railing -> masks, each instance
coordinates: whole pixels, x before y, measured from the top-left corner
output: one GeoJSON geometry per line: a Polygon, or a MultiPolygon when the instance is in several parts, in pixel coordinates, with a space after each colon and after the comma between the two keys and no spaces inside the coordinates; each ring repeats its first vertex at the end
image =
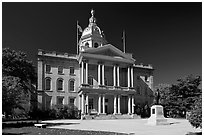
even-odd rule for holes
{"type": "Polygon", "coordinates": [[[114,90],[128,91],[132,90],[133,92],[135,90],[134,87],[127,87],[113,86],[99,85],[93,85],[85,84],[81,84],[81,86],[79,87],[84,88],[95,89],[99,89],[114,90]]]}

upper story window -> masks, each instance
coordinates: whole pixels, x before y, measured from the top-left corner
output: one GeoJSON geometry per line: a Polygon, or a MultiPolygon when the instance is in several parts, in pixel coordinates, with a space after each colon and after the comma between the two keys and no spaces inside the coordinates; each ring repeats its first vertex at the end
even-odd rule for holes
{"type": "Polygon", "coordinates": [[[148,76],[145,76],[145,81],[148,82],[149,82],[148,76]]]}
{"type": "Polygon", "coordinates": [[[45,78],[45,90],[51,90],[51,78],[45,78]]]}
{"type": "Polygon", "coordinates": [[[58,66],[58,74],[63,74],[63,67],[62,66],[58,66]]]}
{"type": "Polygon", "coordinates": [[[57,90],[63,90],[63,79],[59,78],[57,81],[57,90]]]}
{"type": "Polygon", "coordinates": [[[73,92],[74,92],[74,86],[75,82],[74,79],[71,79],[69,82],[69,90],[73,92]]]}
{"type": "Polygon", "coordinates": [[[73,75],[75,70],[74,71],[74,67],[70,67],[70,74],[73,75]]]}
{"type": "Polygon", "coordinates": [[[148,96],[148,89],[149,88],[145,87],[145,96],[148,96]]]}
{"type": "Polygon", "coordinates": [[[46,67],[46,73],[51,73],[51,66],[47,64],[46,63],[45,69],[46,67]]]}
{"type": "Polygon", "coordinates": [[[89,85],[93,85],[93,78],[94,77],[90,76],[88,78],[88,83],[89,85]]]}
{"type": "Polygon", "coordinates": [[[137,91],[136,91],[138,95],[141,95],[141,90],[140,86],[137,86],[137,91]]]}

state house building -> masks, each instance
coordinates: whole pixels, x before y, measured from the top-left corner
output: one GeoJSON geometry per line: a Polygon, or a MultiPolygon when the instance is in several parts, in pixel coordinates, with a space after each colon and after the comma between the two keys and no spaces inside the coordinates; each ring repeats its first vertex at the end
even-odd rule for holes
{"type": "Polygon", "coordinates": [[[120,50],[106,41],[100,29],[96,23],[96,19],[94,16],[94,12],[92,9],[91,13],[92,15],[89,20],[89,25],[83,30],[82,35],[79,41],[79,54],[60,53],[53,51],[52,52],[41,50],[38,51],[38,84],[37,88],[38,92],[38,100],[39,104],[38,107],[44,110],[51,109],[53,105],[74,104],[80,110],[82,115],[88,115],[92,113],[96,113],[100,115],[109,114],[135,114],[137,104],[138,105],[151,104],[153,100],[153,69],[151,65],[142,65],[137,63],[130,53],[125,53],[120,50]]]}

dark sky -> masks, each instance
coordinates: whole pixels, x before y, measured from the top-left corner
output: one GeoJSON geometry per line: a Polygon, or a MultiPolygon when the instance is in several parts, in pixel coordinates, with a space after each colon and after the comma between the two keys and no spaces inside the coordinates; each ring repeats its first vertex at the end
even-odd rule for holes
{"type": "Polygon", "coordinates": [[[148,3],[150,2],[140,3],[137,2],[133,3],[98,3],[100,2],[94,3],[61,3],[24,3],[20,2],[16,3],[8,3],[2,2],[2,47],[9,47],[15,50],[20,50],[26,52],[31,60],[36,61],[37,49],[42,49],[52,51],[54,50],[60,52],[76,53],[76,21],[78,20],[83,29],[88,26],[88,20],[91,16],[90,11],[93,7],[95,11],[95,16],[97,20],[97,24],[105,33],[107,41],[116,47],[122,50],[122,30],[125,29],[126,33],[126,39],[127,43],[126,48],[127,52],[133,53],[137,63],[152,64],[155,69],[154,76],[154,86],[160,83],[165,83],[170,84],[175,83],[178,78],[184,77],[190,74],[201,75],[202,71],[202,3],[198,2],[194,3],[190,2],[176,3],[156,3],[148,3]]]}

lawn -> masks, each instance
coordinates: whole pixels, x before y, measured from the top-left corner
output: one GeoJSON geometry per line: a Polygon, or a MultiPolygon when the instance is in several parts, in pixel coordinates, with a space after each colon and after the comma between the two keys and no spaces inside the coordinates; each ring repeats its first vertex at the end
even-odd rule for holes
{"type": "Polygon", "coordinates": [[[62,129],[46,128],[29,127],[22,127],[18,128],[6,128],[2,129],[2,135],[126,135],[122,133],[109,132],[97,131],[92,131],[78,130],[62,129]]]}

